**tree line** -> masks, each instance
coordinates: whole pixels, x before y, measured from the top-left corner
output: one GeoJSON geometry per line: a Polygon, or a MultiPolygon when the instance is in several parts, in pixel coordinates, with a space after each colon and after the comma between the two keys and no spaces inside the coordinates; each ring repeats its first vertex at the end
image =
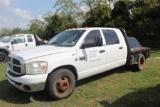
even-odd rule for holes
{"type": "Polygon", "coordinates": [[[129,36],[131,36],[135,37],[140,41],[143,46],[148,46],[154,48],[160,48],[160,0],[108,0],[108,2],[105,1],[107,0],[83,0],[78,4],[72,0],[57,0],[53,8],[57,10],[56,11],[55,13],[49,12],[44,15],[43,16],[44,21],[36,19],[32,20],[31,20],[29,25],[29,29],[23,29],[19,28],[9,29],[5,28],[1,30],[0,35],[1,36],[10,35],[16,33],[32,33],[36,34],[42,38],[47,39],[47,40],[51,38],[57,34],[58,33],[64,30],[69,28],[84,27],[109,27],[124,28],[129,36]]]}

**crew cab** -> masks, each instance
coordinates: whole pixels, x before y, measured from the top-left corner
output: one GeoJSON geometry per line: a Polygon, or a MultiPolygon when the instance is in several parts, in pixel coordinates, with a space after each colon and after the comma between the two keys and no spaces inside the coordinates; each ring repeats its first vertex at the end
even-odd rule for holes
{"type": "Polygon", "coordinates": [[[19,89],[27,92],[31,92],[40,91],[46,89],[46,91],[52,98],[57,100],[65,98],[71,95],[75,87],[76,81],[110,70],[122,66],[127,65],[131,65],[136,66],[137,70],[141,70],[144,68],[145,60],[150,57],[150,48],[143,48],[135,38],[127,37],[124,29],[112,28],[106,28],[94,27],[92,28],[82,28],[66,30],[60,33],[51,39],[48,44],[28,49],[22,51],[14,52],[9,55],[8,67],[6,71],[9,82],[14,86],[19,89]]]}
{"type": "Polygon", "coordinates": [[[38,46],[36,45],[44,44],[42,40],[37,36],[32,34],[14,34],[16,35],[8,36],[3,38],[2,42],[0,42],[0,62],[6,62],[8,58],[7,57],[9,53],[13,51],[17,51],[28,48],[38,46]]]}

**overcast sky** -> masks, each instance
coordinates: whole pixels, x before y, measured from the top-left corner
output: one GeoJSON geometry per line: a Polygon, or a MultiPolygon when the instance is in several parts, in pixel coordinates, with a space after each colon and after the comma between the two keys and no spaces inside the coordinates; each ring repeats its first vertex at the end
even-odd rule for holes
{"type": "MultiPolygon", "coordinates": [[[[55,9],[53,7],[54,5],[56,0],[0,0],[0,29],[3,28],[15,28],[13,27],[27,28],[27,26],[25,25],[29,24],[30,20],[36,19],[40,19],[43,17],[40,17],[48,12],[48,11],[55,12],[55,9]]],[[[75,0],[74,1],[78,2],[81,0],[75,0]]]]}

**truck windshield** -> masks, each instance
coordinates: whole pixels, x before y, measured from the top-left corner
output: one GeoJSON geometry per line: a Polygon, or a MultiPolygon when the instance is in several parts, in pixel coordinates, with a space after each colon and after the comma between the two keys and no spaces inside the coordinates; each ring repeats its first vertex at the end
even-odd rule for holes
{"type": "Polygon", "coordinates": [[[128,42],[130,48],[137,48],[141,47],[140,43],[137,41],[138,40],[132,37],[129,37],[127,38],[128,42]]]}
{"type": "Polygon", "coordinates": [[[71,47],[75,45],[79,39],[83,34],[85,31],[86,30],[66,30],[68,31],[64,31],[60,33],[51,39],[48,43],[53,45],[60,46],[64,46],[71,47]]]}
{"type": "Polygon", "coordinates": [[[14,35],[12,36],[7,37],[1,42],[8,43],[16,36],[14,35]]]}

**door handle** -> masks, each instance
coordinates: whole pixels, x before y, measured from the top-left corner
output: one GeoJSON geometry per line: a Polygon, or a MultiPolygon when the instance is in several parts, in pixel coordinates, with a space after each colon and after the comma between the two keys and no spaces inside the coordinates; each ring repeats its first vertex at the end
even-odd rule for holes
{"type": "Polygon", "coordinates": [[[26,47],[29,45],[25,44],[26,47]]]}
{"type": "Polygon", "coordinates": [[[119,47],[119,49],[123,49],[123,47],[119,47]]]}
{"type": "Polygon", "coordinates": [[[105,50],[101,50],[98,52],[102,53],[106,51],[105,50]]]}

